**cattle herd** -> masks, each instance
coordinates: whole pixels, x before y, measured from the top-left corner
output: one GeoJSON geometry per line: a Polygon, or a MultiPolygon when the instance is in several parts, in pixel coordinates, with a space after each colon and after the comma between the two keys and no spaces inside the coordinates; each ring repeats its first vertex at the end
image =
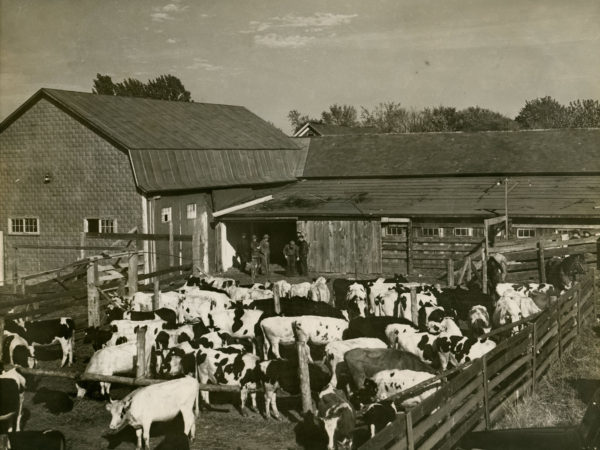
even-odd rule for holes
{"type": "MultiPolygon", "coordinates": [[[[136,389],[121,400],[110,399],[110,382],[77,381],[78,396],[92,395],[98,388],[111,415],[110,429],[117,430],[129,425],[136,430],[138,448],[148,447],[151,422],[168,420],[182,414],[185,434],[193,440],[199,408],[210,405],[209,392],[201,389],[200,383],[233,386],[240,391],[240,412],[245,416],[249,409],[259,412],[255,394],[262,391],[265,418],[280,418],[276,393],[281,390],[293,395],[300,392],[297,357],[283,359],[281,348],[295,342],[294,331],[300,329],[307,335],[310,385],[317,408],[316,422],[328,435],[328,448],[351,448],[354,428],[358,420],[368,425],[372,435],[394,419],[398,412],[415,405],[440,388],[440,380],[435,380],[423,391],[408,398],[395,395],[431,378],[446,369],[470,362],[492,350],[504,334],[485,335],[493,329],[537,313],[557,299],[558,291],[553,285],[497,283],[490,296],[478,290],[410,282],[399,276],[388,279],[360,280],[319,278],[311,283],[291,284],[283,280],[272,283],[241,286],[231,278],[191,276],[180,290],[160,293],[157,300],[149,293],[138,292],[127,298],[114,297],[106,310],[106,325],[87,329],[84,341],[95,350],[85,370],[86,374],[108,376],[136,372],[138,330],[145,333],[146,363],[151,375],[165,381],[136,389]]],[[[40,321],[6,320],[4,334],[4,353],[7,363],[31,368],[36,366],[36,346],[59,343],[62,350],[62,366],[73,363],[74,321],[65,317],[40,321]]],[[[0,373],[0,417],[8,426],[8,439],[17,449],[20,431],[20,423],[25,380],[15,368],[0,373]]],[[[38,448],[64,448],[64,438],[59,431],[39,431],[29,438],[41,440],[38,448]]]]}

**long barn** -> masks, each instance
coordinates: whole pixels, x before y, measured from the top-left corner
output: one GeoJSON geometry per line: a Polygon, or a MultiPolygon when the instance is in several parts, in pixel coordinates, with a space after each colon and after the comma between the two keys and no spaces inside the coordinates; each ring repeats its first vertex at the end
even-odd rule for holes
{"type": "MultiPolygon", "coordinates": [[[[344,135],[313,137],[305,144],[306,158],[299,180],[280,189],[257,191],[255,198],[271,193],[273,199],[245,208],[243,202],[218,219],[227,225],[229,240],[235,242],[237,229],[257,223],[280,224],[284,233],[292,227],[306,234],[310,243],[309,268],[315,272],[360,274],[424,272],[445,268],[448,257],[459,260],[483,241],[485,219],[508,215],[508,237],[525,239],[560,235],[564,240],[600,234],[600,129],[565,129],[559,130],[506,132],[344,135]]],[[[492,234],[506,238],[505,225],[501,223],[492,234]]]]}

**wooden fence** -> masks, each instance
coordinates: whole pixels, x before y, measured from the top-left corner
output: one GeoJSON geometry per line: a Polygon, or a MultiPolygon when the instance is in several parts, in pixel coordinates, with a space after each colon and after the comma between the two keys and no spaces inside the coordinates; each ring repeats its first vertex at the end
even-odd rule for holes
{"type": "Polygon", "coordinates": [[[532,391],[551,365],[570,347],[582,328],[594,322],[598,311],[597,297],[596,274],[594,269],[559,298],[552,306],[536,315],[493,331],[487,337],[502,336],[516,327],[525,327],[512,337],[502,338],[496,348],[482,358],[450,370],[397,395],[397,399],[410,397],[429,388],[435,382],[443,384],[440,389],[417,406],[397,416],[393,422],[360,447],[361,450],[392,449],[451,449],[468,431],[486,429],[501,417],[504,403],[515,401],[526,392],[532,391]]]}

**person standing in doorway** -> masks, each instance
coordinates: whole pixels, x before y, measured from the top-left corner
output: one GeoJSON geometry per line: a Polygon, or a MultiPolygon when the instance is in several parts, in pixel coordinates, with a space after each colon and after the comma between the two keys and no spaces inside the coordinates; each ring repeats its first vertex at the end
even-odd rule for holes
{"type": "Polygon", "coordinates": [[[259,245],[260,249],[261,261],[261,271],[263,275],[269,275],[270,271],[269,270],[270,252],[269,235],[265,234],[259,245]]]}
{"type": "Polygon", "coordinates": [[[253,280],[259,269],[261,260],[260,246],[260,242],[258,240],[256,235],[252,235],[252,238],[250,242],[251,260],[251,265],[250,272],[252,276],[253,280]]]}
{"type": "Polygon", "coordinates": [[[287,244],[286,244],[283,250],[283,253],[286,260],[286,276],[296,276],[296,263],[298,259],[298,248],[294,240],[292,240],[287,244]]]}
{"type": "Polygon", "coordinates": [[[243,273],[247,271],[247,266],[250,261],[251,255],[251,250],[250,241],[246,233],[242,233],[238,246],[237,252],[240,263],[240,269],[243,273]]]}
{"type": "Polygon", "coordinates": [[[307,261],[310,244],[306,241],[303,234],[299,232],[298,237],[299,242],[298,245],[299,273],[300,275],[304,276],[308,276],[308,268],[307,261]]]}

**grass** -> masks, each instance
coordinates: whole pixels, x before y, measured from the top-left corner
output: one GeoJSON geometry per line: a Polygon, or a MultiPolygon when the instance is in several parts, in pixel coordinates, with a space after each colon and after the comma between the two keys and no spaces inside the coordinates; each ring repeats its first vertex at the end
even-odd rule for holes
{"type": "Polygon", "coordinates": [[[562,359],[551,365],[545,377],[537,384],[535,392],[524,397],[518,402],[505,404],[503,411],[503,418],[493,427],[498,429],[505,428],[518,428],[541,427],[575,425],[579,423],[587,407],[587,403],[596,389],[600,388],[600,327],[596,325],[593,329],[585,328],[563,355],[562,359]]]}

